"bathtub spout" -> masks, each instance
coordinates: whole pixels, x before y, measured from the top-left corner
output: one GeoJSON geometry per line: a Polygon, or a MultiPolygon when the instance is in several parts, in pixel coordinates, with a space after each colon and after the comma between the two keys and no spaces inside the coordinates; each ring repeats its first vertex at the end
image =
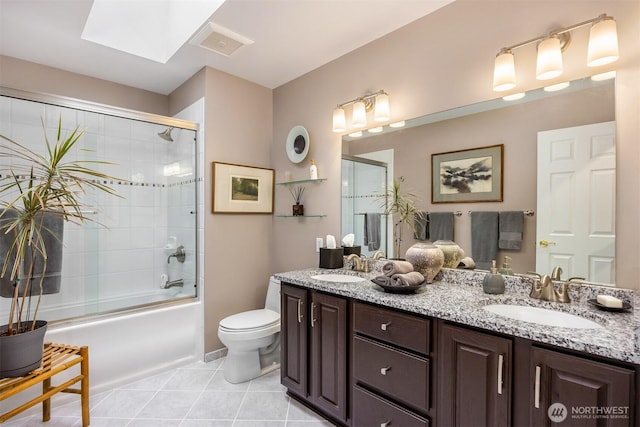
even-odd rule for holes
{"type": "Polygon", "coordinates": [[[168,281],[164,284],[162,288],[167,289],[173,287],[183,287],[184,283],[184,280],[182,279],[176,279],[178,280],[168,281]]]}

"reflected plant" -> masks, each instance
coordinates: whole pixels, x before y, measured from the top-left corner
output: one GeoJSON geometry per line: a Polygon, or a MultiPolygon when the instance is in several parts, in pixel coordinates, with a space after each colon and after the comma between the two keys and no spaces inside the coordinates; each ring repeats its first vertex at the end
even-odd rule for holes
{"type": "Polygon", "coordinates": [[[424,215],[424,212],[420,211],[416,208],[416,204],[419,200],[418,196],[411,191],[402,191],[401,184],[406,180],[401,176],[394,181],[392,186],[386,186],[384,194],[375,198],[380,206],[384,208],[384,215],[392,215],[394,223],[394,232],[393,236],[394,242],[394,251],[395,257],[399,258],[402,241],[403,229],[407,227],[413,232],[415,232],[417,219],[421,219],[424,215]]]}

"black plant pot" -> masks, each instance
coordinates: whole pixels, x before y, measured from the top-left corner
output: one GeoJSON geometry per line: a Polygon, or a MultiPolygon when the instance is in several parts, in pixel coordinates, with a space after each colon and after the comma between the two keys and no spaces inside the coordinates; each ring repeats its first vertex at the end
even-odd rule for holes
{"type": "MultiPolygon", "coordinates": [[[[44,338],[47,328],[47,321],[36,321],[36,326],[34,330],[12,335],[6,335],[8,325],[0,326],[0,378],[11,377],[20,377],[40,367],[42,361],[44,338]]],[[[22,322],[23,327],[32,323],[30,322],[22,322]]]]}

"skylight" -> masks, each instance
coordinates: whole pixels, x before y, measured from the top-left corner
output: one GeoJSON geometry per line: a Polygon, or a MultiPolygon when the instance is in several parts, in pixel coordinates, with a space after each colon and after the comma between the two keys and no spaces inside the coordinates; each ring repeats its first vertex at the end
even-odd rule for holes
{"type": "Polygon", "coordinates": [[[82,34],[81,38],[102,45],[161,63],[166,63],[187,41],[206,20],[223,4],[225,0],[138,0],[132,1],[94,0],[93,4],[82,34]]]}

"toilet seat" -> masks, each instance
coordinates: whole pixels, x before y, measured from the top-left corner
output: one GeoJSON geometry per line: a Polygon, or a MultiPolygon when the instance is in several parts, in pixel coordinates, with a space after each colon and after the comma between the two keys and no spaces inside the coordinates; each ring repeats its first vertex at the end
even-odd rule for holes
{"type": "Polygon", "coordinates": [[[266,309],[258,309],[239,313],[226,317],[219,322],[219,329],[223,331],[232,333],[255,332],[266,329],[270,329],[275,326],[280,326],[280,314],[272,310],[266,309]]]}

